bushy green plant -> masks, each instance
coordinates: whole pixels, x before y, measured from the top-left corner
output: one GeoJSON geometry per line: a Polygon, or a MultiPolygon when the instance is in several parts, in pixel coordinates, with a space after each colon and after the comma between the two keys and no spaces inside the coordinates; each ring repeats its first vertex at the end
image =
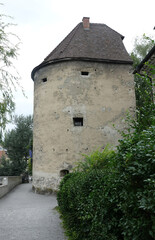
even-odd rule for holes
{"type": "Polygon", "coordinates": [[[113,160],[115,155],[115,151],[108,145],[102,150],[98,149],[95,151],[94,151],[88,155],[84,154],[82,155],[83,157],[84,158],[80,161],[76,163],[76,168],[73,170],[78,171],[89,171],[93,169],[103,169],[103,167],[105,171],[107,167],[109,170],[109,165],[113,166],[112,161],[113,160]]]}
{"type": "Polygon", "coordinates": [[[117,206],[118,202],[116,196],[116,188],[114,187],[115,183],[112,180],[111,172],[109,175],[104,173],[104,170],[92,169],[88,172],[77,172],[67,175],[62,182],[60,186],[60,190],[57,197],[60,211],[63,215],[63,219],[66,232],[70,239],[75,240],[96,239],[101,240],[105,239],[106,240],[112,239],[113,240],[122,239],[121,233],[119,225],[120,212],[117,206]]]}
{"type": "Polygon", "coordinates": [[[117,186],[120,190],[118,192],[119,197],[120,209],[123,215],[120,220],[120,225],[123,230],[124,239],[127,240],[133,239],[137,240],[154,239],[155,221],[154,215],[155,209],[155,203],[154,199],[155,195],[155,126],[151,126],[146,130],[144,130],[139,133],[135,131],[132,135],[132,137],[127,136],[120,141],[120,145],[118,146],[117,159],[117,167],[119,174],[117,181],[117,186]]]}
{"type": "Polygon", "coordinates": [[[32,158],[29,158],[28,161],[28,166],[27,167],[29,176],[30,175],[32,175],[32,158]]]}
{"type": "MultiPolygon", "coordinates": [[[[142,103],[137,109],[137,118],[132,120],[128,117],[128,124],[129,128],[127,132],[122,132],[122,139],[118,141],[120,143],[117,148],[116,158],[116,162],[117,170],[119,173],[117,180],[117,184],[120,207],[120,209],[123,215],[120,219],[120,226],[123,231],[124,240],[128,240],[132,239],[139,240],[139,239],[144,240],[151,240],[155,239],[155,219],[154,215],[155,209],[155,203],[154,199],[155,195],[155,129],[155,106],[152,98],[152,94],[151,90],[152,88],[150,80],[146,75],[141,76],[141,80],[146,87],[144,93],[140,87],[139,93],[142,103]]],[[[154,66],[151,67],[154,69],[154,66]]]]}
{"type": "Polygon", "coordinates": [[[10,160],[5,158],[5,156],[2,156],[0,166],[0,176],[11,176],[12,175],[11,164],[10,160]]]}

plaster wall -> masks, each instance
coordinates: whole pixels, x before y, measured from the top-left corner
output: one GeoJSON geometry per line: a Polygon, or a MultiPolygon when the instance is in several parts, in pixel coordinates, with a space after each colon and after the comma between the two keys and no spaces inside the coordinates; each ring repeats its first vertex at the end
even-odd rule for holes
{"type": "Polygon", "coordinates": [[[77,61],[67,61],[59,63],[52,64],[37,71],[34,78],[34,128],[33,171],[33,184],[34,188],[42,191],[47,190],[56,190],[60,180],[60,171],[65,169],[70,171],[76,161],[81,160],[81,154],[85,153],[88,154],[99,147],[103,148],[109,143],[115,146],[118,144],[119,135],[116,129],[121,129],[125,127],[124,118],[127,110],[134,113],[135,105],[135,98],[134,83],[131,66],[130,64],[113,64],[77,61]],[[83,126],[74,126],[73,122],[73,118],[83,118],[83,126]],[[88,75],[82,75],[82,72],[88,72],[88,75]],[[113,126],[115,123],[115,129],[113,126]]]}

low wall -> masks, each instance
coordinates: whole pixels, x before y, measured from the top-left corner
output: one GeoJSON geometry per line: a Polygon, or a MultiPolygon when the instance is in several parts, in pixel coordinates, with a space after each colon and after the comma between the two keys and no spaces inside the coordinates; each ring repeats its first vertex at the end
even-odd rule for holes
{"type": "Polygon", "coordinates": [[[3,176],[5,177],[0,177],[0,198],[1,198],[9,192],[16,186],[22,183],[22,177],[20,176],[5,176],[7,177],[3,176]]]}

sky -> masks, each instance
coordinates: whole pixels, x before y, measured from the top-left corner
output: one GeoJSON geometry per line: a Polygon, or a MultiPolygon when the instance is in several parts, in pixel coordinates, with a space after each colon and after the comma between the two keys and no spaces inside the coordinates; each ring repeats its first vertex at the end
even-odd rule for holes
{"type": "Polygon", "coordinates": [[[137,36],[142,36],[144,33],[155,38],[155,30],[152,29],[155,27],[155,16],[154,18],[155,0],[149,0],[147,1],[141,0],[76,0],[78,1],[71,0],[0,0],[5,5],[0,5],[1,13],[12,16],[11,22],[17,24],[10,30],[14,33],[17,34],[21,41],[18,59],[14,63],[15,66],[21,77],[20,83],[24,89],[26,97],[24,97],[19,87],[14,95],[16,106],[15,114],[20,115],[22,114],[26,116],[33,113],[33,82],[31,78],[31,72],[33,68],[40,64],[49,53],[62,41],[79,22],[81,22],[83,17],[90,17],[90,23],[103,23],[107,25],[124,36],[126,37],[123,41],[128,52],[132,51],[134,40],[137,36]]]}

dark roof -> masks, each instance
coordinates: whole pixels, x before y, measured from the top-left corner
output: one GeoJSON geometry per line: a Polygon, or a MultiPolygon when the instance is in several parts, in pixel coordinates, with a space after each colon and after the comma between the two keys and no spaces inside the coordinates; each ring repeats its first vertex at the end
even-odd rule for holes
{"type": "Polygon", "coordinates": [[[47,65],[58,62],[62,61],[73,60],[98,61],[106,62],[127,63],[133,63],[129,55],[126,50],[122,41],[124,37],[120,34],[115,31],[104,24],[98,24],[90,23],[90,29],[84,29],[83,24],[79,23],[67,36],[44,60],[40,65],[33,69],[32,74],[32,79],[36,71],[41,68],[47,65]]]}
{"type": "Polygon", "coordinates": [[[147,62],[151,59],[154,54],[155,56],[155,46],[154,46],[145,57],[141,62],[136,68],[134,72],[133,71],[134,75],[136,73],[140,73],[141,70],[145,64],[147,62]]]}

